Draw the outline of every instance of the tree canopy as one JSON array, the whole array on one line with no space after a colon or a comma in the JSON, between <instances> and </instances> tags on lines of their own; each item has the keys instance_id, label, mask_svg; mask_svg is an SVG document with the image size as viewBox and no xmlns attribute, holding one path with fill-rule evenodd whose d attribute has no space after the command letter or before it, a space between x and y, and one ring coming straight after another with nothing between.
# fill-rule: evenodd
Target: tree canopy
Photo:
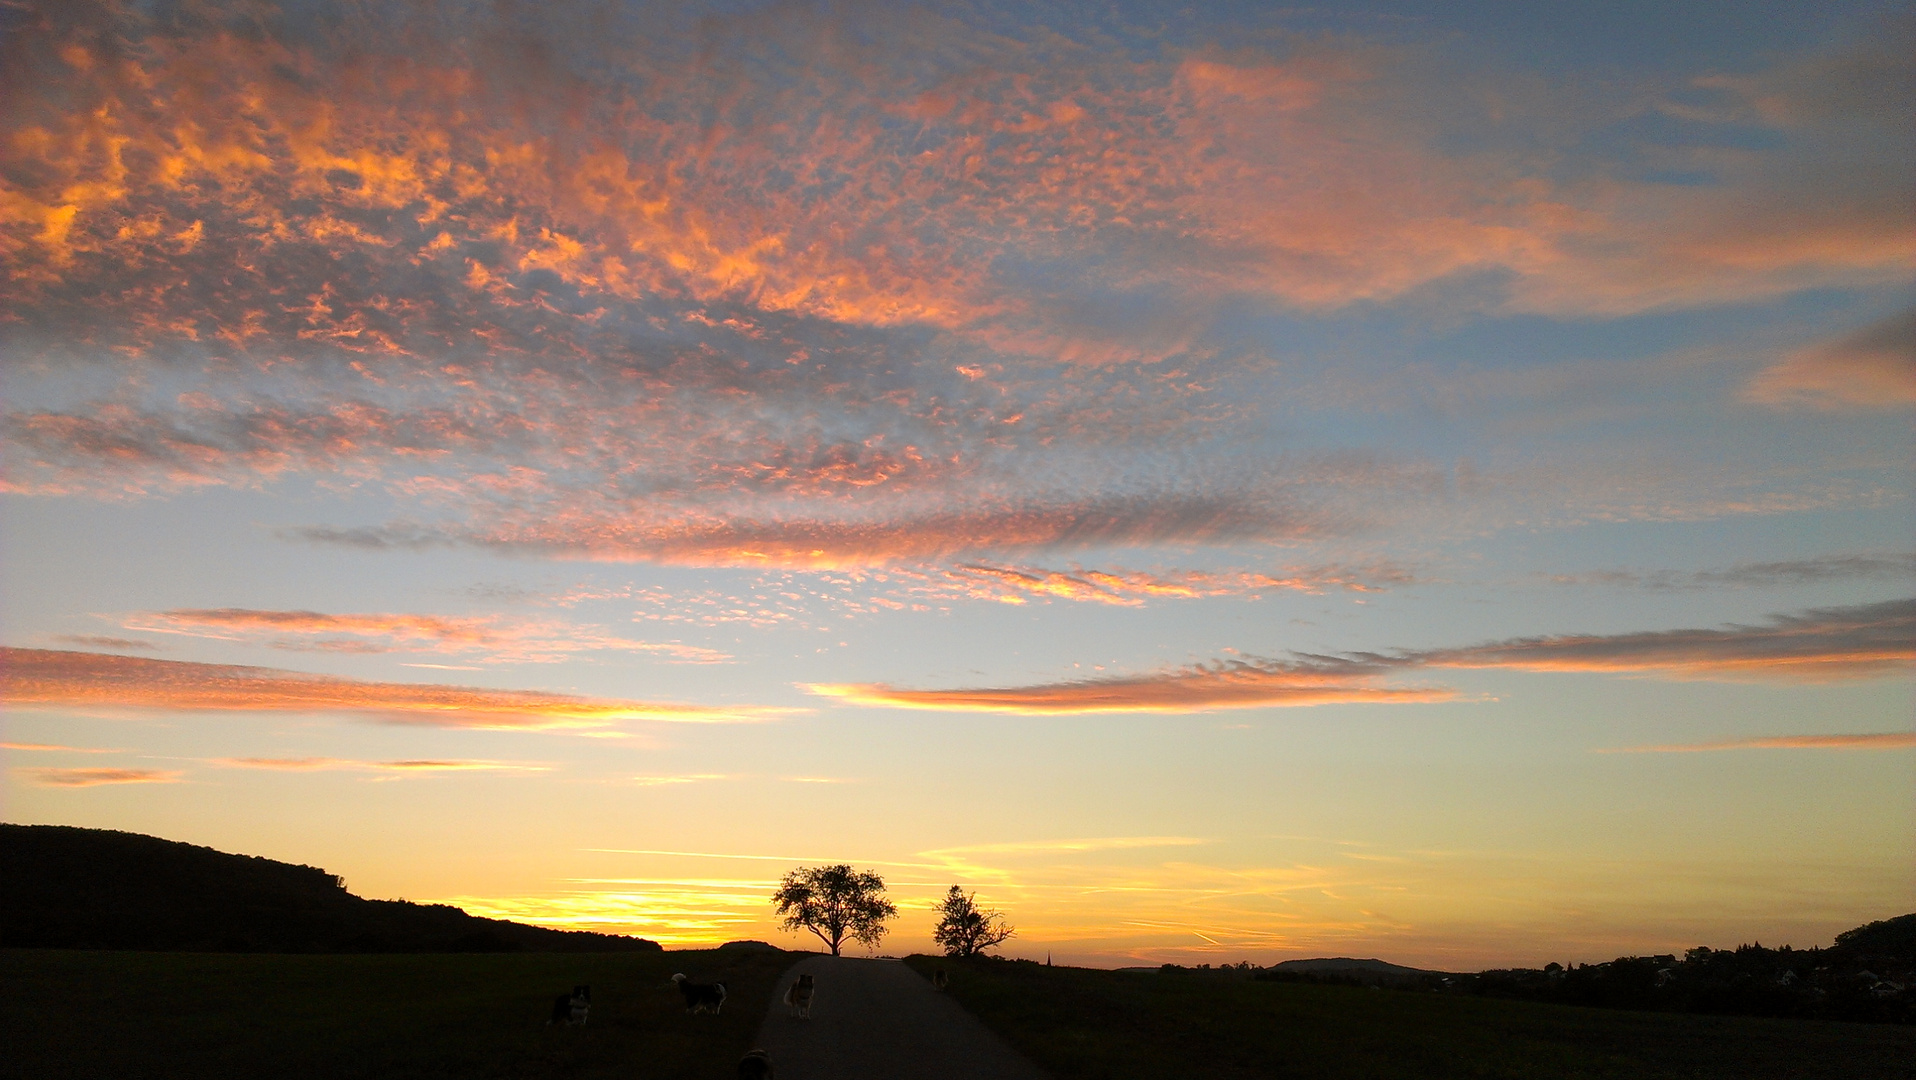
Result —
<instances>
[{"instance_id":1,"label":"tree canopy","mask_svg":"<svg viewBox=\"0 0 1916 1080\"><path fill-rule=\"evenodd\" d=\"M980 910L975 903L975 894L965 894L959 885L952 885L939 908L940 919L933 932L933 941L944 948L949 956L957 957L970 956L999 945L1015 934L1014 928L1004 922L1002 913L992 910Z\"/></svg>"},{"instance_id":2,"label":"tree canopy","mask_svg":"<svg viewBox=\"0 0 1916 1080\"><path fill-rule=\"evenodd\" d=\"M807 929L827 944L834 956L839 955L843 942L849 938L874 947L888 930L883 921L897 916L897 908L884 897L885 884L877 873L855 871L847 864L816 867L799 867L786 874L772 900L786 930Z\"/></svg>"}]
</instances>

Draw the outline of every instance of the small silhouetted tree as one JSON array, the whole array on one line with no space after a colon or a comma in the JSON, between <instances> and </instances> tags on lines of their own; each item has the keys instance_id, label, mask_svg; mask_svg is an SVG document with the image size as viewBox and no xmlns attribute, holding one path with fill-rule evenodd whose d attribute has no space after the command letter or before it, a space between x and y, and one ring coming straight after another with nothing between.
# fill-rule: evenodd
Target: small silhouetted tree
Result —
<instances>
[{"instance_id":1,"label":"small silhouetted tree","mask_svg":"<svg viewBox=\"0 0 1916 1080\"><path fill-rule=\"evenodd\" d=\"M773 898L777 913L783 917L782 926L788 930L807 929L827 944L835 957L848 937L874 947L888 930L883 921L897 916L897 908L884 897L885 885L878 873L854 871L848 864L815 867L800 867L786 874Z\"/></svg>"},{"instance_id":2,"label":"small silhouetted tree","mask_svg":"<svg viewBox=\"0 0 1916 1080\"><path fill-rule=\"evenodd\" d=\"M957 885L952 885L939 908L939 920L933 932L933 941L944 948L948 956L957 957L971 956L998 945L1014 935L1015 929L1004 922L1001 912L979 909L975 903L975 894L967 894Z\"/></svg>"}]
</instances>

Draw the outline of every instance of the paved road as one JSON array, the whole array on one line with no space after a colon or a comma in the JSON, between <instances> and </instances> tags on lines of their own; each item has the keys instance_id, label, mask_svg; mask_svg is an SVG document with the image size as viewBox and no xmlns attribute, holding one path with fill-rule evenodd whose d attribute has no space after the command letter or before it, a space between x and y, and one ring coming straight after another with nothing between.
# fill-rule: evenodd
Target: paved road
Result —
<instances>
[{"instance_id":1,"label":"paved road","mask_svg":"<svg viewBox=\"0 0 1916 1080\"><path fill-rule=\"evenodd\" d=\"M800 962L782 976L754 1044L770 1052L778 1080L1046 1080L1046 1075L915 972L899 961L814 956ZM798 975L809 972L815 977L816 993L809 1021L792 1018L781 997Z\"/></svg>"}]
</instances>

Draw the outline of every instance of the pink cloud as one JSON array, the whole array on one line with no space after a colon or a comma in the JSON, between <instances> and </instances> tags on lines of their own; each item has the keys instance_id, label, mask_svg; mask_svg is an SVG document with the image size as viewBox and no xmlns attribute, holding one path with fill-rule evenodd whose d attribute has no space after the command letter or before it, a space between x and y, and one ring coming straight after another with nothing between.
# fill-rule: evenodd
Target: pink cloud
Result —
<instances>
[{"instance_id":1,"label":"pink cloud","mask_svg":"<svg viewBox=\"0 0 1916 1080\"><path fill-rule=\"evenodd\" d=\"M1569 150L1588 114L1679 107L1656 87L1627 87L1589 108L1565 85L1489 108L1469 62L1428 47L1288 36L1284 47L1116 53L1063 32L969 27L956 19L866 12L856 28L792 8L706 22L694 44L667 27L580 33L567 19L531 28L476 15L452 37L368 7L350 29L325 14L185 32L138 9L77 3L14 34L0 226L6 351L57 372L73 354L197 374L183 393L128 379L119 397L22 406L4 419L6 491L124 497L211 485L380 485L420 527L310 533L371 543L458 541L560 556L713 565L853 566L917 560L1005 561L1016 553L1107 544L1285 538L1328 525L1261 495L1165 496L1207 487L1216 462L1180 465L1168 480L1138 480L1244 411L1217 380L1219 312L1242 301L1261 311L1325 311L1396 302L1590 316L1749 301L1799 290L1893 285L1916 268L1916 234L1899 170L1827 155L1831 131L1902 132L1895 96L1835 93L1865 71L1900 71L1898 39L1783 61L1751 77L1683 88L1721 98L1707 123L1763 128L1780 148L1706 160L1715 183L1640 182ZM1895 366L1849 358L1828 378L1785 366L1751 392L1829 398L1830 386L1897 385ZM1550 149L1529 155L1455 150L1485 125L1521 131ZM503 36L548 59L533 66L491 52Z\"/></svg>"},{"instance_id":2,"label":"pink cloud","mask_svg":"<svg viewBox=\"0 0 1916 1080\"><path fill-rule=\"evenodd\" d=\"M1860 606L1818 609L1772 617L1768 624L1604 635L1564 635L1519 639L1462 648L1405 653L1399 662L1434 668L1491 668L1540 671L1654 674L1673 679L1721 679L1737 681L1816 682L1876 677L1905 671L1916 659L1916 600L1898 600Z\"/></svg>"},{"instance_id":3,"label":"pink cloud","mask_svg":"<svg viewBox=\"0 0 1916 1080\"><path fill-rule=\"evenodd\" d=\"M1698 743L1643 746L1599 751L1605 753L1638 753L1701 752L1742 749L1846 749L1879 750L1916 748L1916 731L1841 735L1800 735L1747 738Z\"/></svg>"},{"instance_id":4,"label":"pink cloud","mask_svg":"<svg viewBox=\"0 0 1916 1080\"><path fill-rule=\"evenodd\" d=\"M562 557L692 565L833 568L930 561L988 553L1162 542L1225 543L1238 540L1304 537L1328 531L1328 524L1251 495L1147 495L898 515L872 521L809 517L788 519L647 520L593 513L554 513L472 529L393 527L343 530L314 527L291 531L294 538L372 548L414 547L453 542Z\"/></svg>"},{"instance_id":5,"label":"pink cloud","mask_svg":"<svg viewBox=\"0 0 1916 1080\"><path fill-rule=\"evenodd\" d=\"M1853 607L1820 609L1773 617L1767 625L1603 635L1568 635L1510 640L1462 648L1343 656L1300 656L1288 661L1261 659L1229 660L1147 674L1009 687L919 690L874 683L808 685L807 691L859 705L947 711L1046 714L1134 712L1183 713L1220 709L1341 703L1405 703L1454 700L1455 692L1439 687L1396 688L1383 681L1395 673L1430 668L1463 668L1651 675L1676 679L1714 679L1809 683L1897 675L1916 663L1916 599Z\"/></svg>"},{"instance_id":6,"label":"pink cloud","mask_svg":"<svg viewBox=\"0 0 1916 1080\"><path fill-rule=\"evenodd\" d=\"M102 654L8 648L0 650L0 699L16 706L44 706L186 712L261 712L334 713L391 723L446 727L589 732L631 722L733 722L763 720L791 711L759 707L724 708L672 703L654 703L519 690L501 690L433 684L378 683L265 668L155 660Z\"/></svg>"},{"instance_id":7,"label":"pink cloud","mask_svg":"<svg viewBox=\"0 0 1916 1080\"><path fill-rule=\"evenodd\" d=\"M1880 409L1916 406L1916 309L1892 316L1841 339L1800 350L1757 374L1744 388L1744 399L1777 407Z\"/></svg>"},{"instance_id":8,"label":"pink cloud","mask_svg":"<svg viewBox=\"0 0 1916 1080\"><path fill-rule=\"evenodd\" d=\"M1397 114L1418 97L1461 98L1431 56L1352 41L1295 46L1284 56L1107 57L1056 38L1045 48L943 22L934 38L967 54L967 63L917 76L888 62L901 33L924 45L924 25L868 19L866 45L792 14L729 29L732 46L771 33L801 66L791 72L818 108L793 109L787 85L734 55L691 65L635 40L594 44L629 51L652 85L642 91L551 64L503 86L469 45L417 40L392 55L305 66L299 81L282 74L306 42L213 34L174 37L122 17L141 48L110 58L78 40L46 41L29 84L62 89L22 104L35 135L11 151L38 170L7 206L18 279L37 291L116 264L122 274L218 257L222 249L354 251L384 274L432 272L493 308L532 305L526 275L608 299L680 294L865 325L925 324L1047 336L1040 307L990 268L996 256L1076 255L1097 279L1124 282L1175 274L1324 306L1394 296L1460 271L1498 269L1536 280L1558 302L1593 285L1601 303L1657 303L1623 271L1676 262L1657 285L1714 277L1731 290L1752 271L1823 275L1910 265L1911 246L1871 217L1865 191L1813 202L1773 183L1768 196L1791 209L1650 185L1583 193L1507 164L1443 155ZM147 312L158 332L239 343L274 335L368 354L419 340L404 311L302 281L304 303L258 304L261 283L234 280L230 310ZM1803 105L1867 59L1814 58L1784 65L1752 82L1716 82L1736 117L1799 132ZM672 107L685 99L720 102L713 117ZM1646 227L1660 220L1708 222L1708 231Z\"/></svg>"},{"instance_id":9,"label":"pink cloud","mask_svg":"<svg viewBox=\"0 0 1916 1080\"><path fill-rule=\"evenodd\" d=\"M220 609L179 609L141 615L127 620L129 628L231 640L256 641L291 650L376 652L421 651L448 653L482 652L487 662L554 662L580 652L620 651L656 654L678 662L715 663L731 660L727 653L675 642L648 642L613 636L592 628L548 620L512 619L491 615L462 617L393 613L345 614L224 608Z\"/></svg>"},{"instance_id":10,"label":"pink cloud","mask_svg":"<svg viewBox=\"0 0 1916 1080\"><path fill-rule=\"evenodd\" d=\"M147 641L110 636L94 635L62 635L53 635L52 640L65 644L82 646L92 649L135 650L153 650L159 647Z\"/></svg>"},{"instance_id":11,"label":"pink cloud","mask_svg":"<svg viewBox=\"0 0 1916 1080\"><path fill-rule=\"evenodd\" d=\"M284 758L245 757L214 759L213 764L229 767L278 771L328 771L347 770L385 772L403 774L425 774L439 772L547 772L551 766L485 760L433 759L386 761L368 761L322 757Z\"/></svg>"},{"instance_id":12,"label":"pink cloud","mask_svg":"<svg viewBox=\"0 0 1916 1080\"><path fill-rule=\"evenodd\" d=\"M793 109L788 85L734 56L687 65L641 41L600 41L646 71L644 89L549 65L503 86L469 44L418 40L389 56L317 64L296 39L169 34L122 16L139 49L108 58L75 36L21 56L46 92L21 103L25 138L10 149L33 180L7 202L6 244L20 287L57 306L87 277L130 278L150 287L116 294L116 329L143 343L168 338L244 349L276 341L363 355L419 356L467 335L536 352L529 310L572 351L596 335L579 312L540 297L565 291L611 306L662 295L866 326L927 325L1059 355L1122 356L1125 338L1058 315L1073 304L996 275L1002 257L1071 261L1087 285L1165 285L1187 295L1227 287L1312 307L1391 298L1459 273L1514 274L1521 304L1644 307L1908 271L1913 250L1883 219L1885 190L1849 185L1818 200L1759 172L1728 195L1615 183L1582 191L1505 161L1447 155L1430 146L1430 96L1462 114L1475 105L1433 56L1351 42L1296 45L1285 54L1114 59L1056 38L1044 48L944 22L936 36L969 60L917 74L890 64L890 34L923 41L923 25L871 20L862 46L824 26L775 25L792 14L737 33L775 33L815 108ZM372 288L266 272L348 252L375 274ZM1740 93L1757 102L1806 102L1821 85L1801 62ZM221 295L180 288L168 276L188 266L229 266ZM1784 131L1803 130L1789 107L1768 104L1749 117ZM714 116L674 107L691 99L722 103ZM232 252L261 255L232 272ZM300 80L283 73L308 55Z\"/></svg>"},{"instance_id":13,"label":"pink cloud","mask_svg":"<svg viewBox=\"0 0 1916 1080\"><path fill-rule=\"evenodd\" d=\"M252 485L299 470L375 474L389 463L441 460L452 454L508 450L526 434L526 420L512 415L466 413L431 407L397 411L364 402L339 403L324 410L300 411L281 406L251 407L197 393L176 410L140 409L107 402L82 411L21 411L4 417L4 433L42 480L40 486L55 492L86 482L102 464L110 465L120 483L135 491L217 485Z\"/></svg>"},{"instance_id":14,"label":"pink cloud","mask_svg":"<svg viewBox=\"0 0 1916 1080\"><path fill-rule=\"evenodd\" d=\"M181 782L181 773L176 771L136 768L103 768L32 768L16 770L41 786L64 787L84 787L115 784L171 783Z\"/></svg>"},{"instance_id":15,"label":"pink cloud","mask_svg":"<svg viewBox=\"0 0 1916 1080\"><path fill-rule=\"evenodd\" d=\"M1900 579L1916 576L1916 553L1891 554L1841 554L1802 559L1738 563L1726 568L1688 572L1668 571L1611 570L1552 576L1548 579L1559 584L1588 584L1668 590L1685 589L1797 586L1847 580Z\"/></svg>"}]
</instances>

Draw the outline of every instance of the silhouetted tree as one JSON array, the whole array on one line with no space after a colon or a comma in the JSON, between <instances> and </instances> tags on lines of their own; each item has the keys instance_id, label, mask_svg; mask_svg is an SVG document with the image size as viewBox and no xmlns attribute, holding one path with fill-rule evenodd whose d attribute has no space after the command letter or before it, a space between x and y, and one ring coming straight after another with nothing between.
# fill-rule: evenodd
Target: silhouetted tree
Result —
<instances>
[{"instance_id":1,"label":"silhouetted tree","mask_svg":"<svg viewBox=\"0 0 1916 1080\"><path fill-rule=\"evenodd\" d=\"M1867 962L1878 962L1891 959L1907 962L1916 961L1916 914L1907 914L1891 919L1872 922L1836 935L1833 950L1846 956L1854 956Z\"/></svg>"},{"instance_id":2,"label":"silhouetted tree","mask_svg":"<svg viewBox=\"0 0 1916 1080\"><path fill-rule=\"evenodd\" d=\"M933 941L946 950L947 955L955 957L971 956L998 945L1015 934L1014 928L1005 923L1001 912L979 909L975 904L975 893L968 895L957 885L952 885L939 908L940 919L933 932Z\"/></svg>"},{"instance_id":3,"label":"silhouetted tree","mask_svg":"<svg viewBox=\"0 0 1916 1080\"><path fill-rule=\"evenodd\" d=\"M883 921L897 916L896 906L884 898L885 885L879 874L855 871L847 864L817 867L800 867L786 874L773 898L777 913L784 917L782 925L787 930L807 929L826 943L836 957L847 937L874 947L887 931Z\"/></svg>"}]
</instances>

